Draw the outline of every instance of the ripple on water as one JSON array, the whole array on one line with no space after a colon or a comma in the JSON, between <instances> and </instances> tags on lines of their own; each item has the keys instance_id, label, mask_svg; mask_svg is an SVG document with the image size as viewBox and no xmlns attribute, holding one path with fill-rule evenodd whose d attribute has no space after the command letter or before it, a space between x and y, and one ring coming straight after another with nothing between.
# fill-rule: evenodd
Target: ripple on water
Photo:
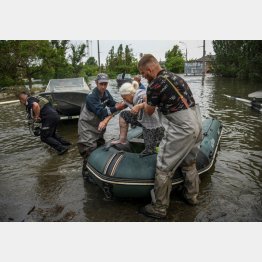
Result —
<instances>
[{"instance_id":1,"label":"ripple on water","mask_svg":"<svg viewBox=\"0 0 262 262\"><path fill-rule=\"evenodd\" d=\"M138 207L146 203L146 200L126 201L105 201L102 191L98 187L84 182L81 173L82 159L79 155L76 144L77 140L77 121L68 122L60 125L59 130L62 136L70 140L73 144L68 152L62 156L58 156L56 152L40 141L38 137L31 136L27 127L24 108L18 104L1 106L0 123L0 221L8 221L9 217L16 221L20 221L25 218L25 214L35 206L32 212L26 217L26 221L151 221L137 213ZM203 87L200 77L185 77L201 109L202 118L215 117L223 123L223 132L214 166L208 173L201 176L200 195L200 206L192 208L175 198L171 200L169 221L262 221L261 205L262 167L262 114L241 103L228 99L225 94L247 98L247 94L262 88L262 87L244 84L240 81L223 80L208 76ZM106 141L118 136L119 132L118 122L119 114L110 121L105 134ZM121 101L116 82L112 80L109 89L116 100Z\"/></svg>"}]
</instances>

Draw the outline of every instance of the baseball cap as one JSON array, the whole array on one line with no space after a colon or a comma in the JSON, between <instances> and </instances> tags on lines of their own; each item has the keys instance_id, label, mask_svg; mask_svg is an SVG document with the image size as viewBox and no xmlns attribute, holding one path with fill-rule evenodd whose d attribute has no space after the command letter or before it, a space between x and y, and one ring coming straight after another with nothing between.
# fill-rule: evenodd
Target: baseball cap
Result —
<instances>
[{"instance_id":1,"label":"baseball cap","mask_svg":"<svg viewBox=\"0 0 262 262\"><path fill-rule=\"evenodd\" d=\"M96 81L98 81L98 83L108 83L109 82L108 75L104 73L99 73L96 78Z\"/></svg>"}]
</instances>

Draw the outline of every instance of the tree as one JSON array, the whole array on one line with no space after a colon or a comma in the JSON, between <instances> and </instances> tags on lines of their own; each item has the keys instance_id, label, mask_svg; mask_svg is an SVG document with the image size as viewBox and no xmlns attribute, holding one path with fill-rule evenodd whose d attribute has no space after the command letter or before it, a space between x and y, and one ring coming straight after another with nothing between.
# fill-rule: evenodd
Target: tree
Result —
<instances>
[{"instance_id":1,"label":"tree","mask_svg":"<svg viewBox=\"0 0 262 262\"><path fill-rule=\"evenodd\" d=\"M127 44L123 50L123 44L120 44L118 48L116 53L114 53L114 47L111 48L106 59L106 65L107 73L108 73L110 77L114 77L118 74L124 72L132 74L136 74L138 72L137 65L137 60L134 56L132 49L131 50Z\"/></svg>"},{"instance_id":2,"label":"tree","mask_svg":"<svg viewBox=\"0 0 262 262\"><path fill-rule=\"evenodd\" d=\"M84 69L83 71L84 67L83 58L86 56L85 51L86 46L85 44L77 45L76 46L72 44L71 45L71 54L69 55L69 59L71 63L72 67L72 76L75 77L81 76L85 76Z\"/></svg>"},{"instance_id":3,"label":"tree","mask_svg":"<svg viewBox=\"0 0 262 262\"><path fill-rule=\"evenodd\" d=\"M53 78L57 79L62 78L70 77L72 74L72 69L68 61L67 56L68 50L70 49L69 40L60 40L62 41L56 40L51 40L50 43L51 43L52 49L48 58L44 61L47 67L49 67L52 72L49 76L49 74L43 74L42 79L46 82L48 79Z\"/></svg>"},{"instance_id":4,"label":"tree","mask_svg":"<svg viewBox=\"0 0 262 262\"><path fill-rule=\"evenodd\" d=\"M89 57L84 67L84 70L87 76L92 76L97 74L99 70L99 68L97 62L94 57Z\"/></svg>"},{"instance_id":5,"label":"tree","mask_svg":"<svg viewBox=\"0 0 262 262\"><path fill-rule=\"evenodd\" d=\"M94 58L90 58L85 65L83 62L85 55L85 44L77 45L70 44L70 40L53 40L49 41L45 40L30 40L6 41L0 40L0 86L6 86L24 84L27 80L31 89L33 78L41 79L43 83L47 83L51 79L77 77L83 76L84 78L88 74L93 74L97 72L97 64Z\"/></svg>"},{"instance_id":6,"label":"tree","mask_svg":"<svg viewBox=\"0 0 262 262\"><path fill-rule=\"evenodd\" d=\"M213 43L213 48L216 54L214 66L215 74L220 75L226 77L235 77L243 79L262 80L262 41L256 40L252 41L248 40L214 40Z\"/></svg>"},{"instance_id":7,"label":"tree","mask_svg":"<svg viewBox=\"0 0 262 262\"><path fill-rule=\"evenodd\" d=\"M0 66L3 73L5 79L11 79L14 84L24 83L24 79L27 79L29 84L29 88L33 87L32 86L32 79L37 76L46 69L43 63L47 56L50 50L50 45L48 41L42 41L28 40L26 41L22 40L17 41L6 41L1 43L4 53L1 52L0 60L4 61Z\"/></svg>"},{"instance_id":8,"label":"tree","mask_svg":"<svg viewBox=\"0 0 262 262\"><path fill-rule=\"evenodd\" d=\"M124 60L123 46L121 43L118 48L116 56L117 62L118 65L122 65Z\"/></svg>"},{"instance_id":9,"label":"tree","mask_svg":"<svg viewBox=\"0 0 262 262\"><path fill-rule=\"evenodd\" d=\"M172 49L167 51L165 54L166 62L165 60L165 65L168 70L175 73L182 73L184 70L184 60L183 55L178 45L175 45Z\"/></svg>"},{"instance_id":10,"label":"tree","mask_svg":"<svg viewBox=\"0 0 262 262\"><path fill-rule=\"evenodd\" d=\"M8 86L16 84L18 81L17 57L16 54L17 45L17 41L9 41L1 40L0 43L0 86Z\"/></svg>"},{"instance_id":11,"label":"tree","mask_svg":"<svg viewBox=\"0 0 262 262\"><path fill-rule=\"evenodd\" d=\"M86 60L86 65L93 66L98 66L97 62L94 57L89 57L87 61Z\"/></svg>"}]
</instances>

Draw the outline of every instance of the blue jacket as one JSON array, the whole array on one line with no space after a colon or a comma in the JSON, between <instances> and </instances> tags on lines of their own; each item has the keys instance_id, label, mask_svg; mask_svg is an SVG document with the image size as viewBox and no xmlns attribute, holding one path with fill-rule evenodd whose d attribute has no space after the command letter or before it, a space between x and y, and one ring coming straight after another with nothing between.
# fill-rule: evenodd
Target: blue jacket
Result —
<instances>
[{"instance_id":1,"label":"blue jacket","mask_svg":"<svg viewBox=\"0 0 262 262\"><path fill-rule=\"evenodd\" d=\"M146 90L145 86L141 83L139 85L139 89Z\"/></svg>"},{"instance_id":2,"label":"blue jacket","mask_svg":"<svg viewBox=\"0 0 262 262\"><path fill-rule=\"evenodd\" d=\"M86 101L86 105L87 109L95 114L98 118L102 120L106 117L112 114L117 111L115 107L116 102L111 95L108 90L106 90L103 96L102 98L97 87L93 89L91 93L87 95Z\"/></svg>"}]
</instances>

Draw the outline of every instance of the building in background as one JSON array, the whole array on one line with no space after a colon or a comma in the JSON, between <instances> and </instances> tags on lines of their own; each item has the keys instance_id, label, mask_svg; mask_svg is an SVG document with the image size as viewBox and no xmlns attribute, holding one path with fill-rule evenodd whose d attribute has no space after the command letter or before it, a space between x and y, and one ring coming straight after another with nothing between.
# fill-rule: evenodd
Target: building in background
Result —
<instances>
[{"instance_id":1,"label":"building in background","mask_svg":"<svg viewBox=\"0 0 262 262\"><path fill-rule=\"evenodd\" d=\"M184 73L186 75L202 75L203 73L203 61L205 60L205 73L212 73L213 69L213 64L215 57L215 55L212 55L210 54L205 56L205 59L201 58L198 59L185 62Z\"/></svg>"}]
</instances>

